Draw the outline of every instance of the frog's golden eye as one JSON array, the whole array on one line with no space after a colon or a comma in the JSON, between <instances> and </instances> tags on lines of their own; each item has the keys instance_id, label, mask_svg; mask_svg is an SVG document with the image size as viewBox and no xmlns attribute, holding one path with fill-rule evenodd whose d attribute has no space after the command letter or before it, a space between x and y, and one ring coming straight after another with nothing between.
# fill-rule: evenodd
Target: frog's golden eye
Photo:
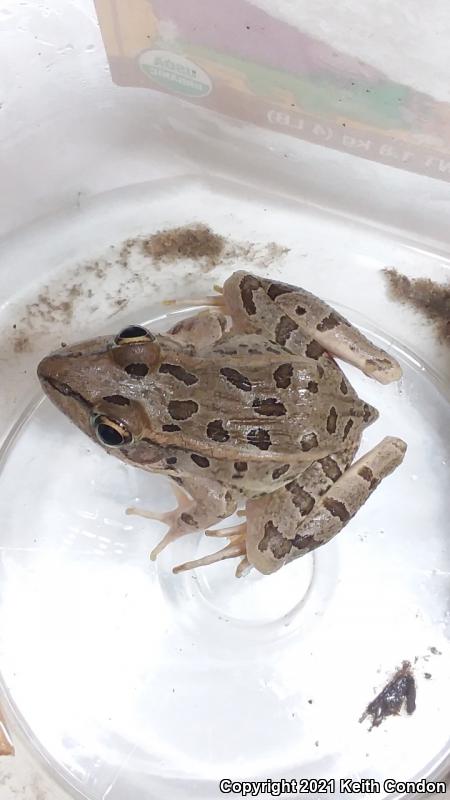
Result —
<instances>
[{"instance_id":1,"label":"frog's golden eye","mask_svg":"<svg viewBox=\"0 0 450 800\"><path fill-rule=\"evenodd\" d=\"M121 423L104 415L98 414L92 418L92 426L100 443L108 447L118 447L132 443L133 437L129 430Z\"/></svg>"},{"instance_id":2,"label":"frog's golden eye","mask_svg":"<svg viewBox=\"0 0 450 800\"><path fill-rule=\"evenodd\" d=\"M115 339L115 343L118 345L131 344L136 344L150 342L154 341L154 336L149 331L142 327L133 325L123 329Z\"/></svg>"}]
</instances>

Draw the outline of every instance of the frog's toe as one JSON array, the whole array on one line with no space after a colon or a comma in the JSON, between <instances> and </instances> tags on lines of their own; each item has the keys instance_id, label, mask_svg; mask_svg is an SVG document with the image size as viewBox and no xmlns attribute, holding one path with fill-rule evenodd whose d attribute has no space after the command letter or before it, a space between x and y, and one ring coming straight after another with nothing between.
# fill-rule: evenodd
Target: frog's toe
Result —
<instances>
[{"instance_id":1,"label":"frog's toe","mask_svg":"<svg viewBox=\"0 0 450 800\"><path fill-rule=\"evenodd\" d=\"M206 556L202 558L187 562L177 566L173 570L174 574L195 569L199 567L206 566L228 559L246 555L246 551L245 538L242 536L231 537L230 543L220 550L212 554Z\"/></svg>"},{"instance_id":2,"label":"frog's toe","mask_svg":"<svg viewBox=\"0 0 450 800\"><path fill-rule=\"evenodd\" d=\"M247 523L245 522L239 524L220 529L214 530L209 529L205 531L205 535L209 537L218 538L229 538L231 539L236 536L241 536L246 534L247 527Z\"/></svg>"},{"instance_id":3,"label":"frog's toe","mask_svg":"<svg viewBox=\"0 0 450 800\"><path fill-rule=\"evenodd\" d=\"M247 556L244 556L237 566L236 571L236 577L238 578L242 577L246 577L249 573L254 567L248 560Z\"/></svg>"},{"instance_id":4,"label":"frog's toe","mask_svg":"<svg viewBox=\"0 0 450 800\"><path fill-rule=\"evenodd\" d=\"M185 535L193 532L194 527L189 528L182 526L176 521L169 529L165 535L151 552L149 557L152 561L156 560L158 556L166 547Z\"/></svg>"},{"instance_id":5,"label":"frog's toe","mask_svg":"<svg viewBox=\"0 0 450 800\"><path fill-rule=\"evenodd\" d=\"M249 561L246 554L246 549L247 523L245 522L239 524L216 530L209 530L205 531L206 536L217 538L230 538L230 546L234 543L244 543L244 548L241 554L245 554L236 569L236 578L244 577L252 570L253 566ZM245 515L245 511L239 511L236 513L240 516ZM221 554L223 551L219 551ZM230 557L234 556L226 556Z\"/></svg>"},{"instance_id":6,"label":"frog's toe","mask_svg":"<svg viewBox=\"0 0 450 800\"><path fill-rule=\"evenodd\" d=\"M194 532L198 526L195 520L191 514L194 504L190 497L181 489L175 484L173 488L177 501L177 507L167 512L159 512L132 507L126 510L126 514L139 516L157 521L168 525L168 530L165 535L153 550L150 555L151 560L156 560L157 556L170 544L187 534Z\"/></svg>"}]
</instances>

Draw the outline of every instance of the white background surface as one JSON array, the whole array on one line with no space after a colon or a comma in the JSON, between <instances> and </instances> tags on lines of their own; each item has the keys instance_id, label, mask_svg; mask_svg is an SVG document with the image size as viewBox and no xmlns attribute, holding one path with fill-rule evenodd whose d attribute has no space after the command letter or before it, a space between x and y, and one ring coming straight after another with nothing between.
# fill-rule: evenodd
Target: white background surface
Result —
<instances>
[{"instance_id":1,"label":"white background surface","mask_svg":"<svg viewBox=\"0 0 450 800\"><path fill-rule=\"evenodd\" d=\"M0 236L9 234L41 216L83 204L85 198L108 189L158 177L176 175L191 169L196 155L187 138L184 152L175 153L170 138L142 137L151 122L155 134L155 109L164 107L161 100L146 101L141 90L115 88L111 83L94 10L89 0L0 3L1 68L0 73ZM279 3L280 15L292 23L294 10L303 29L390 73L393 80L402 81L444 100L449 100L448 53L450 14L446 0L425 4L412 0L395 4L373 0L337 4L323 0L288 2ZM364 213L368 216L382 215L388 202L398 208L402 184L408 200L396 221L409 231L445 241L445 229L448 224L448 184L433 182L429 191L425 181L394 171L387 193L387 170L376 171L370 164L356 163L353 174L356 198L369 176L377 190L374 197L365 199ZM50 782L26 752L20 741L16 741L17 756L0 763L0 800L46 800L63 797L63 793ZM326 151L322 160L331 182L329 203L336 204L333 170L350 162L350 158ZM385 39L386 16L397 21L403 44ZM8 275L0 272L0 303L8 298ZM304 183L314 189L314 181L305 168ZM273 12L274 2L261 0L258 4ZM176 105L170 102L167 107L177 123ZM420 197L411 189L418 186ZM219 169L227 171L225 162Z\"/></svg>"}]
</instances>

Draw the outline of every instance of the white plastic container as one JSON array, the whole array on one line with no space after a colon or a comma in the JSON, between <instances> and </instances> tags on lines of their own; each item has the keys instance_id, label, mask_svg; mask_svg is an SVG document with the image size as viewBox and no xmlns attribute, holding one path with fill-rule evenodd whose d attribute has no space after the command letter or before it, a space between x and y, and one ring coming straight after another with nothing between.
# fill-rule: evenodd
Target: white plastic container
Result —
<instances>
[{"instance_id":1,"label":"white plastic container","mask_svg":"<svg viewBox=\"0 0 450 800\"><path fill-rule=\"evenodd\" d=\"M383 268L443 283L449 280L449 185L445 180L371 160L249 123L221 115L170 94L112 84L93 6L84 0L67 4L53 0L0 8L7 79L0 95L2 178L0 317L3 345L0 359L1 393L0 513L1 519L0 665L5 711L17 749L16 761L0 764L7 800L22 790L25 800L64 796L114 799L220 797L220 778L240 780L321 778L328 781L344 778L444 779L448 764L448 644L450 365L448 344L439 343L434 326L388 296ZM62 343L117 330L132 321L163 329L169 325L163 299L202 296L238 267L304 286L330 302L403 363L402 383L383 388L345 367L357 391L380 410L380 421L364 435L364 451L388 434L402 436L409 445L405 462L333 543L269 578L255 576L236 582L229 564L181 577L171 575L172 564L207 547L201 536L182 542L151 566L147 558L161 527L123 514L130 502L171 508L169 482L128 468L96 450L43 399L34 373L39 358ZM186 260L157 263L143 255L139 239L162 229L202 222L231 242L226 257L216 265ZM357 719L405 658L413 664L417 688L416 714L389 719L373 732ZM409 168L436 174L440 162L417 144ZM177 27L159 27L166 43L176 41ZM377 5L369 3L366 11L376 30ZM402 10L390 10L391 25L403 21ZM139 58L146 69L155 60L146 53ZM386 63L394 47L387 36ZM417 69L417 91L425 92ZM215 11L205 0L205 17Z\"/></svg>"}]
</instances>

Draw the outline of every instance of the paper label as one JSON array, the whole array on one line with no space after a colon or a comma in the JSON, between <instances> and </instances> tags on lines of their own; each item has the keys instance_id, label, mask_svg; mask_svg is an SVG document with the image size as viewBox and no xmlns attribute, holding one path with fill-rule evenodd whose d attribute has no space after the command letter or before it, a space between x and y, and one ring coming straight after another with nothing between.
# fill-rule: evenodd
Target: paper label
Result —
<instances>
[{"instance_id":1,"label":"paper label","mask_svg":"<svg viewBox=\"0 0 450 800\"><path fill-rule=\"evenodd\" d=\"M208 0L95 0L113 79L118 85L156 89L232 117L366 158L445 180L450 180L450 105L436 100L407 86L394 83L376 69L330 47L243 0L229 0L225 3Z\"/></svg>"}]
</instances>

